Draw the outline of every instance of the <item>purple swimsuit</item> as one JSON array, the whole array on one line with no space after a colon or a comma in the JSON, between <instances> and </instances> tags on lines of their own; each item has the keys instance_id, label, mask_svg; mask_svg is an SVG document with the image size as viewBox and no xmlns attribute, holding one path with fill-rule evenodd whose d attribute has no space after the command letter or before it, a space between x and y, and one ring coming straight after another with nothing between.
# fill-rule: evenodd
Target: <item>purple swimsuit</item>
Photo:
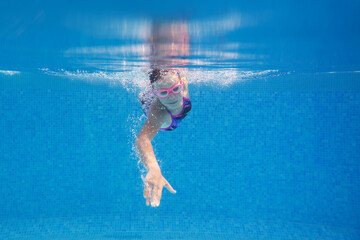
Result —
<instances>
[{"instance_id":1,"label":"purple swimsuit","mask_svg":"<svg viewBox=\"0 0 360 240\"><path fill-rule=\"evenodd\" d=\"M179 125L182 120L186 117L188 113L191 109L191 103L190 99L183 97L183 108L180 114L174 116L171 113L168 109L166 109L171 116L172 120L172 122L170 126L166 128L160 128L160 131L172 131L176 129ZM143 108L144 113L145 113L146 116L149 109L150 109L150 105L148 103L147 107Z\"/></svg>"},{"instance_id":2,"label":"purple swimsuit","mask_svg":"<svg viewBox=\"0 0 360 240\"><path fill-rule=\"evenodd\" d=\"M167 109L166 109L171 116L172 120L172 121L171 125L167 128L160 128L160 131L172 131L178 127L180 123L186 116L191 109L191 103L190 99L183 97L183 108L180 114L176 115L175 116L171 114L171 112Z\"/></svg>"}]
</instances>

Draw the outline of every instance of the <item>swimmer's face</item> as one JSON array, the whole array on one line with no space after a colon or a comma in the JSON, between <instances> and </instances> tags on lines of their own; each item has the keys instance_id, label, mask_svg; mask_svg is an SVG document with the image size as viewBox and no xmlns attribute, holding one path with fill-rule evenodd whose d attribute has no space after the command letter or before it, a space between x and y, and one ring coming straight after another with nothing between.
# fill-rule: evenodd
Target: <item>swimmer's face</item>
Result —
<instances>
[{"instance_id":1,"label":"swimmer's face","mask_svg":"<svg viewBox=\"0 0 360 240\"><path fill-rule=\"evenodd\" d=\"M153 83L153 87L155 91L158 91L164 89L168 89L174 86L175 85L180 84L181 80L177 74L166 74L160 79ZM168 96L164 98L158 98L163 105L171 109L178 107L182 102L182 91L178 94L174 94L173 92L170 92Z\"/></svg>"}]
</instances>

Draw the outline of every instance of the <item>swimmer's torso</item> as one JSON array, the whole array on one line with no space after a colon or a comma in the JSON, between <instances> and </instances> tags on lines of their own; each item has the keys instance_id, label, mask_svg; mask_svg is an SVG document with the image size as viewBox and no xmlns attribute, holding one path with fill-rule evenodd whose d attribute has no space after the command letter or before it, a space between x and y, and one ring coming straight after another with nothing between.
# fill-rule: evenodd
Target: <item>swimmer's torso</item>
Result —
<instances>
[{"instance_id":1,"label":"swimmer's torso","mask_svg":"<svg viewBox=\"0 0 360 240\"><path fill-rule=\"evenodd\" d=\"M181 93L183 97L182 100L182 102L177 109L173 110L171 110L167 109L164 105L161 105L164 112L162 113L165 115L164 118L164 122L161 126L161 130L163 131L167 131L175 129L178 126L174 126L176 125L173 121L177 121L176 120L176 117L174 120L173 119L175 115L175 117L177 116L182 113L184 113L181 115L185 115L180 119L180 117L177 118L178 119L181 121L190 110L191 108L191 104L188 91L183 91L185 92ZM170 126L173 125L173 127Z\"/></svg>"}]
</instances>

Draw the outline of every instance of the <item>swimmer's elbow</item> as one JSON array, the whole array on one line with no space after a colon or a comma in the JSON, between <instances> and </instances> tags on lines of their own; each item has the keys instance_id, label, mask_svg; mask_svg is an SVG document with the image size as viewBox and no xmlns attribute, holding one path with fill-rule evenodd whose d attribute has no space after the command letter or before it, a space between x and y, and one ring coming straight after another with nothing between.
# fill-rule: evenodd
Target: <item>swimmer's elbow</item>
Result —
<instances>
[{"instance_id":1,"label":"swimmer's elbow","mask_svg":"<svg viewBox=\"0 0 360 240\"><path fill-rule=\"evenodd\" d=\"M146 136L142 135L138 135L136 138L135 143L136 145L143 144L145 142L150 141L150 139Z\"/></svg>"},{"instance_id":2,"label":"swimmer's elbow","mask_svg":"<svg viewBox=\"0 0 360 240\"><path fill-rule=\"evenodd\" d=\"M135 143L138 144L142 142L143 142L143 140L144 138L138 135L135 140Z\"/></svg>"},{"instance_id":3,"label":"swimmer's elbow","mask_svg":"<svg viewBox=\"0 0 360 240\"><path fill-rule=\"evenodd\" d=\"M136 140L137 141L149 141L151 142L157 134L159 130L156 130L157 126L153 126L146 124L145 124L138 134Z\"/></svg>"}]
</instances>

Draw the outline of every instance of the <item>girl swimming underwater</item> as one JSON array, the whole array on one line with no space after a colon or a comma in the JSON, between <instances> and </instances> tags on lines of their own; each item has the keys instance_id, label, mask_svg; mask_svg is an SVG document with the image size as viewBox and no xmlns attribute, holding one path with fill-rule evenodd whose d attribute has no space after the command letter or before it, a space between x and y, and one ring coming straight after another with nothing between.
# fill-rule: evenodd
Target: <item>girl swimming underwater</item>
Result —
<instances>
[{"instance_id":1,"label":"girl swimming underwater","mask_svg":"<svg viewBox=\"0 0 360 240\"><path fill-rule=\"evenodd\" d=\"M166 70L154 69L150 74L151 87L149 92L139 95L139 99L142 105L143 110L147 116L147 119L140 131L136 139L135 144L138 155L148 172L145 179L144 196L147 205L149 206L151 198L151 206L155 207L159 206L164 185L171 193L177 193L162 175L160 168L154 154L151 142L159 131L172 131L176 129L191 109L191 102L189 98L189 92L186 78L180 75L178 71L174 70Z\"/></svg>"}]
</instances>

